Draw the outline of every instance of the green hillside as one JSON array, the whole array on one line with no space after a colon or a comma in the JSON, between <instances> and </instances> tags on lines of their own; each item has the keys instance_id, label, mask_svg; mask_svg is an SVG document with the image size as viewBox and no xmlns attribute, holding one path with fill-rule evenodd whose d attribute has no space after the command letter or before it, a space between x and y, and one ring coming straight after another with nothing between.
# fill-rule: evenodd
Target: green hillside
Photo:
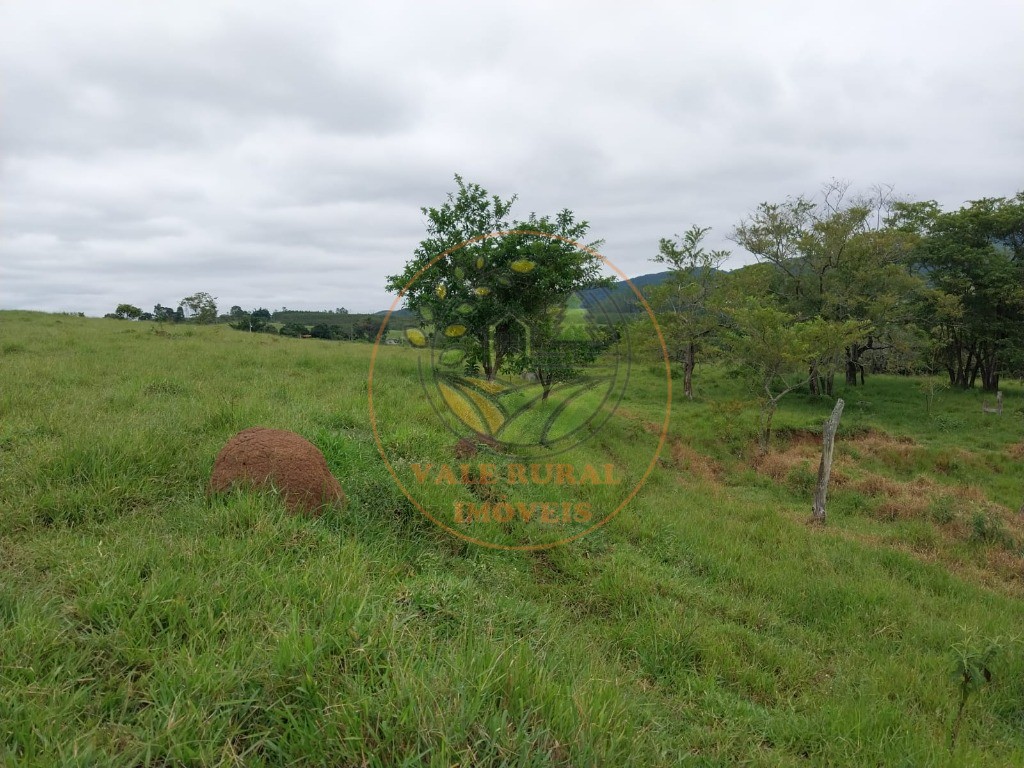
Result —
<instances>
[{"instance_id":1,"label":"green hillside","mask_svg":"<svg viewBox=\"0 0 1024 768\"><path fill-rule=\"evenodd\" d=\"M833 401L795 394L782 405L773 452L759 460L753 453L756 408L727 372L704 366L694 401L675 401L669 439L656 471L627 509L602 528L572 544L533 553L474 547L441 531L410 506L381 463L370 427L366 384L372 345L241 333L222 325L193 327L0 311L0 765L659 766L1024 766L1024 527L1017 512L1024 498L1024 387L1007 383L1003 416L981 413L979 392L941 391L928 415L918 379L876 376L846 397L826 526L808 525L822 422ZM314 520L289 516L272 493L209 499L203 491L216 453L233 433L254 425L294 430L318 445L349 498L349 507ZM405 456L450 438L431 430L430 409L415 397L416 352L394 345L378 351L380 369L410 385L382 392L378 406L409 420L393 446ZM594 445L609 457L623 454L658 421L659 367L637 360L630 373L639 388L619 408L626 419ZM989 682L974 674L953 750L949 740L961 701L954 651L971 661L993 643Z\"/></svg>"}]
</instances>

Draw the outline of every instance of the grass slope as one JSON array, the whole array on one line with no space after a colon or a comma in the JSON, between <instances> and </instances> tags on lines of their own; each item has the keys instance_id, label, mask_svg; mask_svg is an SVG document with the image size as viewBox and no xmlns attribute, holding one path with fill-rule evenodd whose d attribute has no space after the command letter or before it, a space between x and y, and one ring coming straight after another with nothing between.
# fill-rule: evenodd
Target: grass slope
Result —
<instances>
[{"instance_id":1,"label":"grass slope","mask_svg":"<svg viewBox=\"0 0 1024 768\"><path fill-rule=\"evenodd\" d=\"M494 551L465 544L439 531L410 507L381 465L370 431L365 392L370 346L242 334L223 327L160 329L153 325L0 311L0 763L7 765L766 765L1024 765L1024 659L1014 638L1022 625L1021 530L1014 513L1024 498L1022 391L1008 386L1004 417L983 416L976 393L940 393L929 418L915 381L876 377L846 397L827 527L807 526L818 429L832 403L795 396L784 403L773 454L759 461L750 454L753 411L736 383L722 371L699 369L697 402L677 402L670 443L657 471L630 507L605 527L572 545L534 553ZM270 494L207 500L203 490L217 450L233 432L255 424L295 430L319 445L350 498L349 509L313 521L289 517ZM968 701L956 750L948 749L958 699L949 650L966 635L1004 639L992 682ZM633 375L649 378L651 397L635 392L623 406L639 434L658 419L657 376L639 365ZM378 363L397 372L413 369L407 349L387 348ZM629 430L598 445L609 453L629 451ZM437 439L415 423L404 440Z\"/></svg>"}]
</instances>

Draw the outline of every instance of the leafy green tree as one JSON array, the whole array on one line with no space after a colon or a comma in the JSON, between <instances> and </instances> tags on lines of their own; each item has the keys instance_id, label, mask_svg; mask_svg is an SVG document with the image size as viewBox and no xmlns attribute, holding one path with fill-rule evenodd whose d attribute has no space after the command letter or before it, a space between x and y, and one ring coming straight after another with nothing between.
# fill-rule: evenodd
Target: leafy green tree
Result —
<instances>
[{"instance_id":1,"label":"leafy green tree","mask_svg":"<svg viewBox=\"0 0 1024 768\"><path fill-rule=\"evenodd\" d=\"M956 211L942 213L934 203L900 208L893 226L917 230L919 240L913 254L915 264L931 289L924 302L926 324L949 376L951 386L973 388L980 376L985 391L997 391L1002 372L1015 369L1024 347L1024 192L1013 198L990 198L974 201Z\"/></svg>"},{"instance_id":2,"label":"leafy green tree","mask_svg":"<svg viewBox=\"0 0 1024 768\"><path fill-rule=\"evenodd\" d=\"M807 321L799 321L790 314L750 296L743 305L732 308L730 315L731 328L727 338L728 349L751 386L761 405L759 432L759 445L762 453L767 453L770 444L773 420L781 400L793 390L805 385L812 376L840 353L850 341L866 331L865 324L857 321L831 322L818 317Z\"/></svg>"},{"instance_id":3,"label":"leafy green tree","mask_svg":"<svg viewBox=\"0 0 1024 768\"><path fill-rule=\"evenodd\" d=\"M277 329L264 317L258 317L254 314L244 313L234 321L229 323L229 326L235 329L255 333L277 333Z\"/></svg>"},{"instance_id":4,"label":"leafy green tree","mask_svg":"<svg viewBox=\"0 0 1024 768\"><path fill-rule=\"evenodd\" d=\"M188 308L191 318L201 324L209 324L215 322L217 318L217 307L215 298L209 294L204 292L199 292L183 299L179 304L179 309Z\"/></svg>"},{"instance_id":5,"label":"leafy green tree","mask_svg":"<svg viewBox=\"0 0 1024 768\"><path fill-rule=\"evenodd\" d=\"M359 319L351 327L351 329L347 334L341 326L332 326L336 328L336 338L345 338L348 334L353 340L358 339L374 342L384 321L382 316L367 315Z\"/></svg>"},{"instance_id":6,"label":"leafy green tree","mask_svg":"<svg viewBox=\"0 0 1024 768\"><path fill-rule=\"evenodd\" d=\"M544 318L538 318L531 327L530 348L519 367L533 372L542 387L542 400L547 400L555 386L564 382L577 381L589 365L593 363L602 350L608 346L613 338L611 332L588 322L568 324L566 307L553 307Z\"/></svg>"},{"instance_id":7,"label":"leafy green tree","mask_svg":"<svg viewBox=\"0 0 1024 768\"><path fill-rule=\"evenodd\" d=\"M470 365L480 368L491 381L511 362L523 363L522 353L530 325L542 321L551 309L564 304L576 290L611 283L599 277L600 257L576 246L589 232L589 222L578 220L567 208L553 217L531 215L524 222L510 219L515 197L503 199L455 175L457 188L439 208L422 208L427 220L427 235L401 273L388 277L387 288L404 296L406 307L418 313L425 323L431 324L448 338L460 339Z\"/></svg>"},{"instance_id":8,"label":"leafy green tree","mask_svg":"<svg viewBox=\"0 0 1024 768\"><path fill-rule=\"evenodd\" d=\"M119 318L126 319L138 320L142 314L142 310L139 308L130 304L122 303L117 306L114 314Z\"/></svg>"},{"instance_id":9,"label":"leafy green tree","mask_svg":"<svg viewBox=\"0 0 1024 768\"><path fill-rule=\"evenodd\" d=\"M177 322L176 313L174 309L170 307L165 307L158 304L154 306L153 317L158 322Z\"/></svg>"},{"instance_id":10,"label":"leafy green tree","mask_svg":"<svg viewBox=\"0 0 1024 768\"><path fill-rule=\"evenodd\" d=\"M887 228L887 212L892 208L891 188L878 186L872 195L849 196L847 183L835 181L825 185L818 202L802 195L779 203L763 203L733 231L732 239L774 270L770 290L782 307L800 321L820 317L829 322L864 321L865 337L853 340L841 353L847 385L856 386L858 373L864 383L864 353L879 353L912 343L914 335L905 333L914 316L914 297L924 283L905 266L912 240L903 232ZM809 382L813 393L833 393L832 371L811 371Z\"/></svg>"},{"instance_id":11,"label":"leafy green tree","mask_svg":"<svg viewBox=\"0 0 1024 768\"><path fill-rule=\"evenodd\" d=\"M329 325L321 323L321 324L314 325L310 331L310 335L314 338L329 340L338 338L338 330L337 326Z\"/></svg>"},{"instance_id":12,"label":"leafy green tree","mask_svg":"<svg viewBox=\"0 0 1024 768\"><path fill-rule=\"evenodd\" d=\"M693 398L692 377L699 348L720 326L721 318L716 306L716 291L721 281L720 267L730 254L726 250L705 250L701 243L710 228L702 228L695 225L675 239L660 239L658 255L652 260L671 266L671 275L667 280L650 291L649 302L657 317L671 359L682 364L684 375L684 394L689 400Z\"/></svg>"},{"instance_id":13,"label":"leafy green tree","mask_svg":"<svg viewBox=\"0 0 1024 768\"><path fill-rule=\"evenodd\" d=\"M287 323L281 327L279 331L280 335L297 338L309 334L308 328L304 325L296 323Z\"/></svg>"}]
</instances>

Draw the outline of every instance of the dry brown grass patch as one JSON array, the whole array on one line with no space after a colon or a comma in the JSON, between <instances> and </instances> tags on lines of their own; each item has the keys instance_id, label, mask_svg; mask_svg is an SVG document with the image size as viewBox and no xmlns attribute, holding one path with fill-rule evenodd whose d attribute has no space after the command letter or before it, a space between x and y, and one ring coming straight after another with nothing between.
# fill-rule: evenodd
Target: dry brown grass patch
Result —
<instances>
[{"instance_id":1,"label":"dry brown grass patch","mask_svg":"<svg viewBox=\"0 0 1024 768\"><path fill-rule=\"evenodd\" d=\"M830 487L843 488L850 486L852 479L846 474L840 470L837 470L834 464L830 474Z\"/></svg>"},{"instance_id":2,"label":"dry brown grass patch","mask_svg":"<svg viewBox=\"0 0 1024 768\"><path fill-rule=\"evenodd\" d=\"M876 474L869 473L856 480L851 487L858 492L870 496L878 496L893 497L905 495L907 485Z\"/></svg>"},{"instance_id":3,"label":"dry brown grass patch","mask_svg":"<svg viewBox=\"0 0 1024 768\"><path fill-rule=\"evenodd\" d=\"M923 449L912 438L903 436L891 436L879 431L871 430L853 437L837 436L836 441L837 460L842 457L844 448L852 448L861 453L865 453L886 463L898 466L909 466L918 452ZM786 443L781 453L794 453L804 457L820 456L822 448L822 436L820 432L809 430L794 430L784 434Z\"/></svg>"},{"instance_id":4,"label":"dry brown grass patch","mask_svg":"<svg viewBox=\"0 0 1024 768\"><path fill-rule=\"evenodd\" d=\"M986 553L986 567L1000 576L1005 582L1016 582L1017 586L1024 585L1024 560L1020 555L1002 548L992 547Z\"/></svg>"},{"instance_id":5,"label":"dry brown grass patch","mask_svg":"<svg viewBox=\"0 0 1024 768\"><path fill-rule=\"evenodd\" d=\"M969 502L980 505L985 505L989 504L987 495L981 488L971 485L965 486L961 485L950 489L955 496L962 501Z\"/></svg>"},{"instance_id":6,"label":"dry brown grass patch","mask_svg":"<svg viewBox=\"0 0 1024 768\"><path fill-rule=\"evenodd\" d=\"M871 431L847 441L851 446L890 466L908 468L912 466L916 456L922 449L912 438L901 436L891 436L875 431Z\"/></svg>"},{"instance_id":7,"label":"dry brown grass patch","mask_svg":"<svg viewBox=\"0 0 1024 768\"><path fill-rule=\"evenodd\" d=\"M930 499L917 495L901 494L894 497L889 498L873 510L872 516L884 520L890 521L916 519L923 517L927 514Z\"/></svg>"},{"instance_id":8,"label":"dry brown grass patch","mask_svg":"<svg viewBox=\"0 0 1024 768\"><path fill-rule=\"evenodd\" d=\"M808 460L804 457L787 453L773 453L754 458L754 468L760 473L767 476L776 481L782 481L789 475L792 470L802 465Z\"/></svg>"},{"instance_id":9,"label":"dry brown grass patch","mask_svg":"<svg viewBox=\"0 0 1024 768\"><path fill-rule=\"evenodd\" d=\"M720 485L725 470L720 463L713 458L697 451L685 443L677 436L670 435L668 440L672 466L676 469L714 485ZM649 433L658 434L662 431L662 425L651 422L643 422L644 429Z\"/></svg>"},{"instance_id":10,"label":"dry brown grass patch","mask_svg":"<svg viewBox=\"0 0 1024 768\"><path fill-rule=\"evenodd\" d=\"M786 439L787 445L789 447L805 446L821 450L823 438L821 433L816 431L804 429L788 431L784 433L784 439Z\"/></svg>"},{"instance_id":11,"label":"dry brown grass patch","mask_svg":"<svg viewBox=\"0 0 1024 768\"><path fill-rule=\"evenodd\" d=\"M674 436L671 440L671 453L673 466L678 469L711 484L720 484L722 468L714 459L698 452Z\"/></svg>"}]
</instances>

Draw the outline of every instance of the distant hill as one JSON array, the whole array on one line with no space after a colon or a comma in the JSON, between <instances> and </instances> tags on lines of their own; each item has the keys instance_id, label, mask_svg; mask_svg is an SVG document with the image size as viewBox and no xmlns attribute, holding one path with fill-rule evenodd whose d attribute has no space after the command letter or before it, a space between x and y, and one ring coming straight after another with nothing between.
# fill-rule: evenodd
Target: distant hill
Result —
<instances>
[{"instance_id":1,"label":"distant hill","mask_svg":"<svg viewBox=\"0 0 1024 768\"><path fill-rule=\"evenodd\" d=\"M586 289L577 293L582 307L594 314L600 315L604 320L614 320L620 317L632 315L643 311L633 290L626 281L622 280L615 283L609 288ZM665 271L630 278L630 282L643 293L648 289L658 285L668 278L671 272ZM392 322L401 319L412 320L415 316L410 310L403 308L395 311L392 315ZM387 310L382 310L373 314L381 316L387 314Z\"/></svg>"},{"instance_id":2,"label":"distant hill","mask_svg":"<svg viewBox=\"0 0 1024 768\"><path fill-rule=\"evenodd\" d=\"M632 287L623 279L608 288L589 289L578 292L583 306L593 314L606 316L610 319L640 313L642 308ZM666 271L629 278L632 285L642 293L646 294L647 290L662 283L670 276L671 272Z\"/></svg>"}]
</instances>

